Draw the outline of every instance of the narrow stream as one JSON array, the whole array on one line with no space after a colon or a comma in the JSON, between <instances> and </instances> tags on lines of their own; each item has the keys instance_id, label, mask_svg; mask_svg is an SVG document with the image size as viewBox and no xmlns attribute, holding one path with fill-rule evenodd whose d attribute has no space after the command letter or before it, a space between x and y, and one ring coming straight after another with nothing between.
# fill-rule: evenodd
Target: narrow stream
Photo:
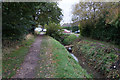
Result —
<instances>
[{"instance_id":1,"label":"narrow stream","mask_svg":"<svg viewBox=\"0 0 120 80\"><path fill-rule=\"evenodd\" d=\"M90 74L92 74L92 77L95 78L104 78L104 76L100 74L90 66L88 65L83 56L78 56L76 57L72 52L72 47L68 47L66 48L68 51L79 64L82 68L83 68Z\"/></svg>"},{"instance_id":2,"label":"narrow stream","mask_svg":"<svg viewBox=\"0 0 120 80\"><path fill-rule=\"evenodd\" d=\"M69 47L65 49L69 50L68 51L73 57L77 62L79 62L77 57L72 53L71 54L72 50L72 47Z\"/></svg>"},{"instance_id":3,"label":"narrow stream","mask_svg":"<svg viewBox=\"0 0 120 80\"><path fill-rule=\"evenodd\" d=\"M74 54L70 53L77 62L79 62L77 58Z\"/></svg>"}]
</instances>

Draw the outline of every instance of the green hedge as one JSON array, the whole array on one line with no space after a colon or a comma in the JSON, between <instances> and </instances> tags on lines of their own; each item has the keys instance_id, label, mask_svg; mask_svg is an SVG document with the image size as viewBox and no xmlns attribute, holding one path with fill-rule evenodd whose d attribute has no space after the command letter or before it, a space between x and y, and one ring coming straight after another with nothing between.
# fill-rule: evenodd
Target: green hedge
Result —
<instances>
[{"instance_id":1,"label":"green hedge","mask_svg":"<svg viewBox=\"0 0 120 80\"><path fill-rule=\"evenodd\" d=\"M62 31L59 24L54 23L50 23L47 25L45 25L46 30L47 28L46 34L56 39L56 40L60 40L60 38L63 34L62 35Z\"/></svg>"},{"instance_id":2,"label":"green hedge","mask_svg":"<svg viewBox=\"0 0 120 80\"><path fill-rule=\"evenodd\" d=\"M69 45L73 43L77 38L76 35L72 34L70 35L63 40L63 44L65 45Z\"/></svg>"},{"instance_id":3,"label":"green hedge","mask_svg":"<svg viewBox=\"0 0 120 80\"><path fill-rule=\"evenodd\" d=\"M90 20L86 20L86 23L85 25L81 26L80 30L81 28L81 35L87 37L91 37L91 38L103 41L110 42L115 44L120 45L120 21L119 23L117 18L113 23L109 24L106 24L105 18L103 17L104 18L100 18L96 23L92 24L87 22L88 21Z\"/></svg>"}]
</instances>

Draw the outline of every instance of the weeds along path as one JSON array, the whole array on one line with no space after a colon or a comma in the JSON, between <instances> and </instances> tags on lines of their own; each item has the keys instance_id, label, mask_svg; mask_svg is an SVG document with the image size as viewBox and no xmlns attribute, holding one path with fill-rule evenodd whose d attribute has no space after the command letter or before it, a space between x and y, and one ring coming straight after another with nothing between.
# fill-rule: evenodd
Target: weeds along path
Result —
<instances>
[{"instance_id":1,"label":"weeds along path","mask_svg":"<svg viewBox=\"0 0 120 80\"><path fill-rule=\"evenodd\" d=\"M37 56L40 54L40 49L42 38L43 37L39 35L36 39L35 41L31 46L29 50L29 52L27 56L26 56L24 61L19 70L18 69L16 75L11 78L34 78L35 76L36 69L35 71L35 69L38 64L38 60L41 59Z\"/></svg>"}]
</instances>

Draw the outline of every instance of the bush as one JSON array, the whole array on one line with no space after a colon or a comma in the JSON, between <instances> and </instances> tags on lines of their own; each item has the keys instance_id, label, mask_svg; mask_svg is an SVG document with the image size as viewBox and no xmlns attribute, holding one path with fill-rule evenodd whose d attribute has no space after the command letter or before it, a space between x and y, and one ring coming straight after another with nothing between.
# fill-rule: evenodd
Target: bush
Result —
<instances>
[{"instance_id":1,"label":"bush","mask_svg":"<svg viewBox=\"0 0 120 80\"><path fill-rule=\"evenodd\" d=\"M119 35L120 37L120 31L119 33L120 27L118 26L119 27L115 27L115 25L111 24L105 24L105 23L104 18L102 18L96 23L95 27L96 25L96 28L94 28L91 34L91 37L95 39L102 40L103 41L112 42L118 45L120 45L120 42L118 42L120 39ZM104 22L102 22L103 20Z\"/></svg>"},{"instance_id":2,"label":"bush","mask_svg":"<svg viewBox=\"0 0 120 80\"><path fill-rule=\"evenodd\" d=\"M65 39L71 34L62 34L59 39L58 41L62 44L65 44L63 43L64 39Z\"/></svg>"},{"instance_id":3,"label":"bush","mask_svg":"<svg viewBox=\"0 0 120 80\"><path fill-rule=\"evenodd\" d=\"M47 28L46 34L54 38L59 41L59 40L62 35L62 31L59 24L54 23L50 23L47 25L45 25L46 30Z\"/></svg>"},{"instance_id":4,"label":"bush","mask_svg":"<svg viewBox=\"0 0 120 80\"><path fill-rule=\"evenodd\" d=\"M69 45L73 43L75 39L76 40L77 39L76 35L72 34L70 35L66 38L63 40L63 44L65 45Z\"/></svg>"},{"instance_id":5,"label":"bush","mask_svg":"<svg viewBox=\"0 0 120 80\"><path fill-rule=\"evenodd\" d=\"M98 21L93 24L93 23L89 21L92 19L88 20L90 19L86 20L85 20L79 24L82 25L80 27L80 31L82 32L80 32L82 36L88 37L92 37L91 38L103 41L110 42L115 44L120 45L120 25L119 27L120 23L118 22L119 16L114 22L110 23L106 23L106 18L105 17L101 17L97 20Z\"/></svg>"},{"instance_id":6,"label":"bush","mask_svg":"<svg viewBox=\"0 0 120 80\"><path fill-rule=\"evenodd\" d=\"M79 27L77 26L72 26L72 32L78 31L79 29Z\"/></svg>"},{"instance_id":7,"label":"bush","mask_svg":"<svg viewBox=\"0 0 120 80\"><path fill-rule=\"evenodd\" d=\"M86 37L90 37L91 31L91 30L90 26L86 25L83 29L82 27L81 34L81 35Z\"/></svg>"}]
</instances>

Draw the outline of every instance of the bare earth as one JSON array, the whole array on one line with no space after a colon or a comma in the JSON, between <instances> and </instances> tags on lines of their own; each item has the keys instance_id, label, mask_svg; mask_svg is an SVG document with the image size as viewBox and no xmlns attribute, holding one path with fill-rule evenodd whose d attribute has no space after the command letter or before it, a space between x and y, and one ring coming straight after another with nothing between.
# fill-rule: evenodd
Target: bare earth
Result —
<instances>
[{"instance_id":1,"label":"bare earth","mask_svg":"<svg viewBox=\"0 0 120 80\"><path fill-rule=\"evenodd\" d=\"M29 50L29 52L27 56L25 58L24 62L21 66L19 70L18 69L16 75L11 78L35 78L35 69L38 64L38 60L40 60L39 56L40 52L40 47L42 39L42 36L38 36L35 41L31 46Z\"/></svg>"}]
</instances>

